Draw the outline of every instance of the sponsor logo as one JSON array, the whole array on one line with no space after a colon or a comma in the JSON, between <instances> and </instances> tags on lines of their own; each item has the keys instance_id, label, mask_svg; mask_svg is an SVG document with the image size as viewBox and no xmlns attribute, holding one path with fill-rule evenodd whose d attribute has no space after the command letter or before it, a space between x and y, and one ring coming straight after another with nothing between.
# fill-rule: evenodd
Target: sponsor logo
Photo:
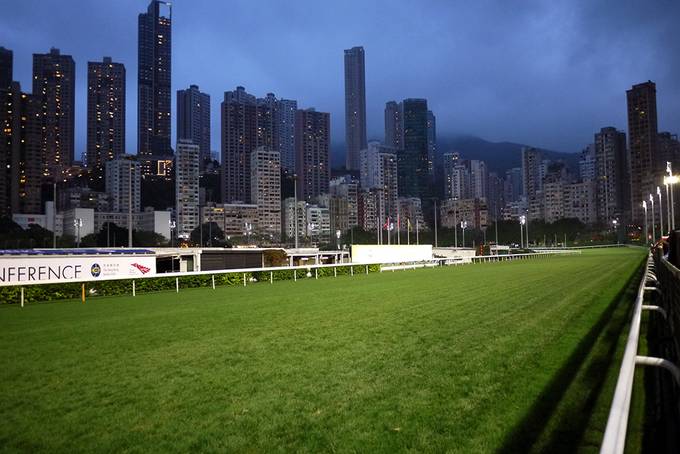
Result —
<instances>
[{"instance_id":1,"label":"sponsor logo","mask_svg":"<svg viewBox=\"0 0 680 454\"><path fill-rule=\"evenodd\" d=\"M150 270L150 268L149 268L137 263L133 263L130 265L136 268L143 274L145 274L149 272Z\"/></svg>"},{"instance_id":2,"label":"sponsor logo","mask_svg":"<svg viewBox=\"0 0 680 454\"><path fill-rule=\"evenodd\" d=\"M93 277L98 277L101 273L101 268L98 263L94 263L91 267L91 273Z\"/></svg>"}]
</instances>

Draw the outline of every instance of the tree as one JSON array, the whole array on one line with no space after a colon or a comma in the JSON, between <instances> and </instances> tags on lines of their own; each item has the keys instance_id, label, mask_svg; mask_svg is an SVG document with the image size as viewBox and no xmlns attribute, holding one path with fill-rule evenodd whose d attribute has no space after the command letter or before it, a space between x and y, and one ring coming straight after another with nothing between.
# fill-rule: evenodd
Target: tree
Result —
<instances>
[{"instance_id":1,"label":"tree","mask_svg":"<svg viewBox=\"0 0 680 454\"><path fill-rule=\"evenodd\" d=\"M227 245L224 233L217 223L213 222L210 222L196 228L190 233L190 240L193 244L198 245L208 246L208 245L221 247ZM201 239L201 230L202 232L202 242Z\"/></svg>"}]
</instances>

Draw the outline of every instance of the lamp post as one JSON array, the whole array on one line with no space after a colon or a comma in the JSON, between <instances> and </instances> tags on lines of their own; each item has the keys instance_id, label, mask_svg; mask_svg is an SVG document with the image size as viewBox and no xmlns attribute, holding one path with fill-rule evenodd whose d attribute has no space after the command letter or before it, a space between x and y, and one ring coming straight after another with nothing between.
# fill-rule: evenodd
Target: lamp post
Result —
<instances>
[{"instance_id":1,"label":"lamp post","mask_svg":"<svg viewBox=\"0 0 680 454\"><path fill-rule=\"evenodd\" d=\"M654 204L654 198L651 193L650 195L649 193L649 200L651 204L651 222L652 240L652 244L656 243L655 232L655 225Z\"/></svg>"},{"instance_id":2,"label":"lamp post","mask_svg":"<svg viewBox=\"0 0 680 454\"><path fill-rule=\"evenodd\" d=\"M437 224L437 199L434 199L434 237L435 247L438 247Z\"/></svg>"},{"instance_id":3,"label":"lamp post","mask_svg":"<svg viewBox=\"0 0 680 454\"><path fill-rule=\"evenodd\" d=\"M521 215L519 219L520 223L520 246L523 250L524 248L524 226L526 222L526 217L525 215Z\"/></svg>"},{"instance_id":4,"label":"lamp post","mask_svg":"<svg viewBox=\"0 0 680 454\"><path fill-rule=\"evenodd\" d=\"M76 234L77 248L80 248L81 234L81 227L83 226L83 222L82 218L78 218L74 219L74 226L76 230Z\"/></svg>"},{"instance_id":5,"label":"lamp post","mask_svg":"<svg viewBox=\"0 0 680 454\"><path fill-rule=\"evenodd\" d=\"M342 231L338 229L337 231L336 229L336 246L338 250L340 249L340 245L339 242L341 235Z\"/></svg>"},{"instance_id":6,"label":"lamp post","mask_svg":"<svg viewBox=\"0 0 680 454\"><path fill-rule=\"evenodd\" d=\"M613 228L617 241L617 245L619 244L619 240L618 231L617 226L618 228L618 221L619 220L616 219L612 220Z\"/></svg>"},{"instance_id":7,"label":"lamp post","mask_svg":"<svg viewBox=\"0 0 680 454\"><path fill-rule=\"evenodd\" d=\"M247 244L250 245L250 240L252 229L252 223L245 222L245 231L247 240Z\"/></svg>"},{"instance_id":8,"label":"lamp post","mask_svg":"<svg viewBox=\"0 0 680 454\"><path fill-rule=\"evenodd\" d=\"M528 234L529 220L528 216L529 215L525 216L525 231L526 237L525 246L528 250L529 246L529 232Z\"/></svg>"},{"instance_id":9,"label":"lamp post","mask_svg":"<svg viewBox=\"0 0 680 454\"><path fill-rule=\"evenodd\" d=\"M642 201L642 206L644 210L645 214L644 232L644 236L645 240L644 239L644 244L648 244L648 238L649 240L648 234L647 207L646 201Z\"/></svg>"},{"instance_id":10,"label":"lamp post","mask_svg":"<svg viewBox=\"0 0 680 454\"><path fill-rule=\"evenodd\" d=\"M657 188L656 192L658 196L659 202L659 206L660 216L659 214L660 220L660 238L663 237L664 230L663 217L662 200L661 191L659 186L657 186Z\"/></svg>"},{"instance_id":11,"label":"lamp post","mask_svg":"<svg viewBox=\"0 0 680 454\"><path fill-rule=\"evenodd\" d=\"M671 162L667 162L667 168L668 176L663 180L667 181L670 186L670 195L671 215L671 219L670 230L675 230L675 225L674 202L674 185L679 181L678 177L673 175L672 172Z\"/></svg>"},{"instance_id":12,"label":"lamp post","mask_svg":"<svg viewBox=\"0 0 680 454\"><path fill-rule=\"evenodd\" d=\"M298 212L297 189L297 175L295 174L293 175L294 191L294 243L295 249L299 249L298 228Z\"/></svg>"},{"instance_id":13,"label":"lamp post","mask_svg":"<svg viewBox=\"0 0 680 454\"><path fill-rule=\"evenodd\" d=\"M173 232L173 231L176 227L176 222L173 220L169 220L170 236L172 237L170 238L171 242L170 243L171 247L174 247Z\"/></svg>"},{"instance_id":14,"label":"lamp post","mask_svg":"<svg viewBox=\"0 0 680 454\"><path fill-rule=\"evenodd\" d=\"M664 177L664 184L666 192L667 224L669 234L672 229L671 226L671 206L669 190L669 185L670 185L667 180L667 177Z\"/></svg>"},{"instance_id":15,"label":"lamp post","mask_svg":"<svg viewBox=\"0 0 680 454\"><path fill-rule=\"evenodd\" d=\"M465 245L465 230L467 227L467 221L461 221L462 238L462 246L464 249Z\"/></svg>"}]
</instances>

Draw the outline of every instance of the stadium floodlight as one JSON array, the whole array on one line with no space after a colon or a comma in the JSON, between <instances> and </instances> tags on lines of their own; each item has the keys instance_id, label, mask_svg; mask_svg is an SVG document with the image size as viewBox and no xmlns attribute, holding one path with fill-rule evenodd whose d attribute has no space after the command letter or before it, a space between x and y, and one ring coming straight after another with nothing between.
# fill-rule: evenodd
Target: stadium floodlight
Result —
<instances>
[{"instance_id":1,"label":"stadium floodlight","mask_svg":"<svg viewBox=\"0 0 680 454\"><path fill-rule=\"evenodd\" d=\"M664 237L663 236L664 231L663 218L662 199L660 187L658 185L657 188L656 192L658 196L659 202L659 207L660 215L659 213L660 219L660 237Z\"/></svg>"},{"instance_id":2,"label":"stadium floodlight","mask_svg":"<svg viewBox=\"0 0 680 454\"><path fill-rule=\"evenodd\" d=\"M666 169L668 173L668 177L664 177L664 184L670 187L670 192L671 220L669 226L669 230L675 230L674 200L674 186L680 179L678 176L672 174L672 167L671 162L667 162L667 166Z\"/></svg>"},{"instance_id":3,"label":"stadium floodlight","mask_svg":"<svg viewBox=\"0 0 680 454\"><path fill-rule=\"evenodd\" d=\"M648 220L647 213L647 206L646 201L642 201L642 206L644 210L645 214L645 230L644 228L645 243L647 243L649 238L648 233L648 225L647 218Z\"/></svg>"},{"instance_id":4,"label":"stadium floodlight","mask_svg":"<svg viewBox=\"0 0 680 454\"><path fill-rule=\"evenodd\" d=\"M651 220L652 240L652 244L656 243L655 232L655 225L654 204L654 198L651 193L650 195L649 193L649 200L651 204Z\"/></svg>"},{"instance_id":5,"label":"stadium floodlight","mask_svg":"<svg viewBox=\"0 0 680 454\"><path fill-rule=\"evenodd\" d=\"M524 226L526 223L526 216L522 214L519 218L520 228L520 248L524 249Z\"/></svg>"}]
</instances>

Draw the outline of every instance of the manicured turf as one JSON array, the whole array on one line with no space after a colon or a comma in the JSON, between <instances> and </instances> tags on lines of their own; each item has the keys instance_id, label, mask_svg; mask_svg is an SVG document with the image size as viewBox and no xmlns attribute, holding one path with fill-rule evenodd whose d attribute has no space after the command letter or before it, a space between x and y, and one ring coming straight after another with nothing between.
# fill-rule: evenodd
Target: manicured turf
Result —
<instances>
[{"instance_id":1,"label":"manicured turf","mask_svg":"<svg viewBox=\"0 0 680 454\"><path fill-rule=\"evenodd\" d=\"M609 364L615 353L627 310L621 293L645 255L640 249L589 250L580 256L430 269L227 288L187 290L130 297L92 298L85 304L70 302L0 308L0 448L27 451L173 451L322 452L333 451L390 452L408 450L470 452L596 449L609 398L599 391L611 392Z\"/></svg>"}]
</instances>

